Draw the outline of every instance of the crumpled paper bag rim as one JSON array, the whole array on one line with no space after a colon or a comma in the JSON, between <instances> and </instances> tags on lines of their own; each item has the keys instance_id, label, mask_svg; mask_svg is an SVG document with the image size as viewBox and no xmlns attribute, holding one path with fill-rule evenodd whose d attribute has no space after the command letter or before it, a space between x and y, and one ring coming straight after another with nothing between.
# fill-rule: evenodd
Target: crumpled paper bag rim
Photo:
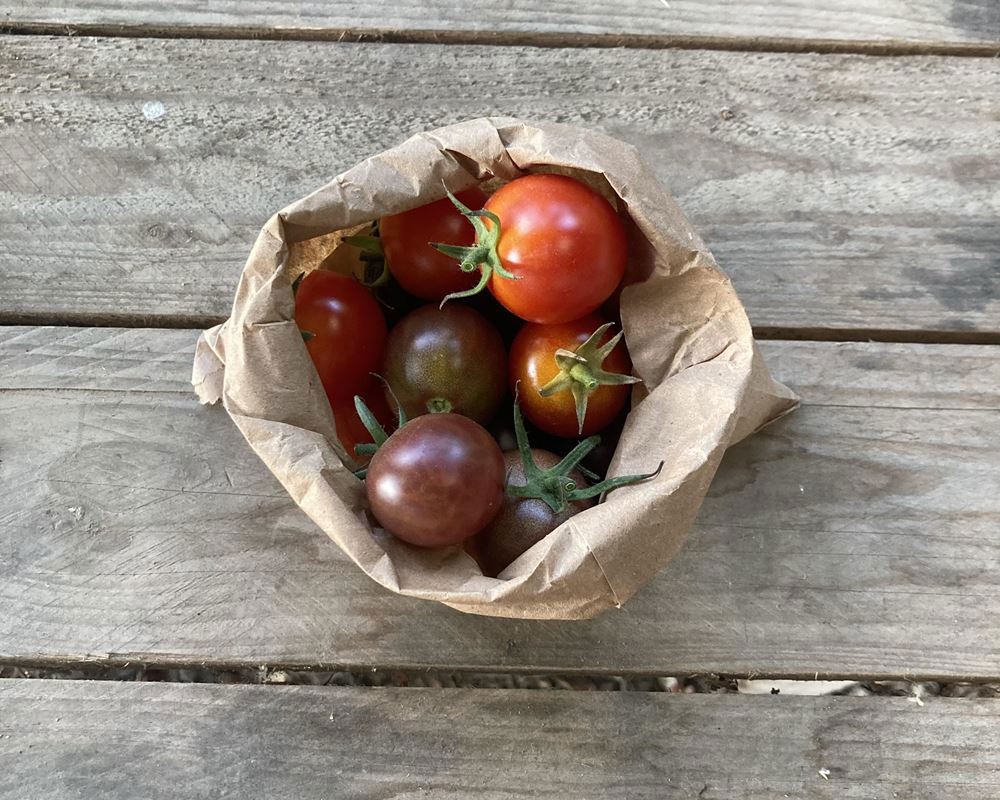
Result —
<instances>
[{"instance_id":1,"label":"crumpled paper bag rim","mask_svg":"<svg viewBox=\"0 0 1000 800\"><path fill-rule=\"evenodd\" d=\"M586 618L622 604L676 554L688 532L726 447L795 408L798 399L769 375L753 339L752 329L731 285L675 203L641 161L635 149L602 134L551 123L529 123L508 117L471 120L417 135L337 176L330 183L279 212L265 224L243 271L229 320L203 334L196 348L192 382L203 403L220 400L249 443L298 504L363 571L393 592L442 602L463 611L498 616L563 619ZM630 267L621 301L622 321L636 373L644 378L608 474L644 473L663 459L666 467L655 480L614 491L603 502L575 516L520 557L496 579L484 577L460 547L425 550L401 543L369 523L361 484L345 464L328 403L296 327L288 264L289 244L353 227L443 197L445 184L454 191L494 177L510 180L528 171L577 172L589 182L602 179L617 198L631 232Z\"/></svg>"}]
</instances>

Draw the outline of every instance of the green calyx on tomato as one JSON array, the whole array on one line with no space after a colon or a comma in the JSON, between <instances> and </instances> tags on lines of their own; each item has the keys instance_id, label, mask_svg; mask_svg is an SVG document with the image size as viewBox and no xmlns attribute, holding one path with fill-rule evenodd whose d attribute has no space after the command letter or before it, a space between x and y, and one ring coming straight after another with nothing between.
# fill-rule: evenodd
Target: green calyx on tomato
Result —
<instances>
[{"instance_id":1,"label":"green calyx on tomato","mask_svg":"<svg viewBox=\"0 0 1000 800\"><path fill-rule=\"evenodd\" d=\"M557 465L543 470L536 464L532 454L519 404L515 397L514 408L514 427L525 478L524 485L507 484L506 493L511 497L540 499L556 513L564 511L572 502L599 496L618 488L651 479L659 474L663 466L662 460L654 472L641 475L621 476L600 481L589 486L579 487L570 474L575 469L580 469L580 463L600 442L600 437L595 435L581 441Z\"/></svg>"},{"instance_id":2,"label":"green calyx on tomato","mask_svg":"<svg viewBox=\"0 0 1000 800\"><path fill-rule=\"evenodd\" d=\"M389 273L378 228L377 221L369 234L360 234L344 238L345 243L360 250L360 257L363 264L363 273L360 279L361 283L370 288L377 288L388 283Z\"/></svg>"},{"instance_id":3,"label":"green calyx on tomato","mask_svg":"<svg viewBox=\"0 0 1000 800\"><path fill-rule=\"evenodd\" d=\"M480 278L476 285L469 289L449 294L442 299L441 307L449 300L469 297L477 294L485 288L494 274L505 279L515 280L519 278L504 267L497 251L501 232L500 218L494 213L485 209L472 210L459 200L451 191L446 189L447 196L455 206L469 221L474 227L476 234L475 244L468 246L453 245L431 241L431 246L443 254L458 259L460 269L464 272L480 271ZM493 225L487 225L484 219L488 220Z\"/></svg>"},{"instance_id":4,"label":"green calyx on tomato","mask_svg":"<svg viewBox=\"0 0 1000 800\"><path fill-rule=\"evenodd\" d=\"M600 345L601 339L614 323L606 323L598 328L587 340L573 351L561 348L555 351L555 360L560 370L558 375L538 390L540 395L547 397L567 390L571 392L575 401L579 433L583 431L589 396L602 385L625 385L641 382L641 377L605 371L602 367L604 361L614 349L625 332L620 331L604 345Z\"/></svg>"},{"instance_id":5,"label":"green calyx on tomato","mask_svg":"<svg viewBox=\"0 0 1000 800\"><path fill-rule=\"evenodd\" d=\"M388 440L389 436L375 415L370 409L360 395L355 395L354 400L354 405L358 416L372 438L372 443L355 444L354 451L355 456L373 456L384 443ZM400 429L407 423L408 419L402 406L396 402L397 412L397 421L396 430ZM361 479L366 477L367 469L363 468L354 472L355 476ZM392 394L391 388L386 384L387 391Z\"/></svg>"}]
</instances>

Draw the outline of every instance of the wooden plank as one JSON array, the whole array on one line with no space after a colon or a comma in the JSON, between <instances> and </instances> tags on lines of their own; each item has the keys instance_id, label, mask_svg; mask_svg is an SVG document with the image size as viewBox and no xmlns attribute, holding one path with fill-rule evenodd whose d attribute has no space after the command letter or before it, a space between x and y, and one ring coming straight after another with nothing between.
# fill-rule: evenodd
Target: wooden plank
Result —
<instances>
[{"instance_id":1,"label":"wooden plank","mask_svg":"<svg viewBox=\"0 0 1000 800\"><path fill-rule=\"evenodd\" d=\"M760 342L771 370L795 380L795 389L809 405L1000 410L1000 362L994 347L856 342L776 341ZM189 370L197 331L15 326L0 327L0 390L61 390L189 393ZM926 366L929 358L932 364L948 364L947 380Z\"/></svg>"},{"instance_id":2,"label":"wooden plank","mask_svg":"<svg viewBox=\"0 0 1000 800\"><path fill-rule=\"evenodd\" d=\"M497 799L518 796L556 798L740 798L980 800L1000 793L1000 703L936 698L919 706L903 698L811 698L512 690L355 689L340 687L284 687L181 684L8 680L0 683L0 765L7 780L0 784L0 798L136 797L174 799L181 785L187 798L266 797L275 799L424 797Z\"/></svg>"},{"instance_id":3,"label":"wooden plank","mask_svg":"<svg viewBox=\"0 0 1000 800\"><path fill-rule=\"evenodd\" d=\"M690 51L591 50L582 70L579 51L557 49L333 44L323 43L6 37L0 45L0 93L6 98L0 144L0 320L203 324L227 314L238 273L256 232L269 214L361 159L420 130L482 114L514 114L597 127L638 146L714 248L760 328L870 332L885 337L970 337L970 341L1000 341L1000 269L997 262L1000 60L964 58L901 58Z\"/></svg>"},{"instance_id":4,"label":"wooden plank","mask_svg":"<svg viewBox=\"0 0 1000 800\"><path fill-rule=\"evenodd\" d=\"M765 674L771 676L997 678L1000 674L1000 499L997 353L994 347L764 342L779 377L803 391L804 408L728 453L682 555L621 610L575 624L478 618L390 594L364 576L302 515L252 453L221 409L200 408L185 386L195 331L0 328L0 589L0 661L73 661L404 667L555 672ZM872 366L887 377L873 389ZM881 370L888 362L909 373Z\"/></svg>"},{"instance_id":5,"label":"wooden plank","mask_svg":"<svg viewBox=\"0 0 1000 800\"><path fill-rule=\"evenodd\" d=\"M10 24L124 26L128 31L150 27L183 33L193 28L216 32L241 32L250 29L309 35L325 30L370 31L390 36L396 33L476 33L493 38L510 34L559 35L599 42L604 37L614 42L633 36L675 39L794 41L960 44L997 43L1000 39L1000 15L991 0L882 0L878 4L861 0L834 0L819 7L804 0L757 1L733 4L718 0L589 0L585 3L557 0L542 4L523 2L494 3L487 0L404 0L392 3L382 0L361 4L346 1L277 3L272 0L216 0L207 3L190 0L136 4L121 0L87 3L76 0L36 0L29 5L8 2L0 6L0 15Z\"/></svg>"},{"instance_id":6,"label":"wooden plank","mask_svg":"<svg viewBox=\"0 0 1000 800\"><path fill-rule=\"evenodd\" d=\"M817 358L817 348L810 342L769 341L760 343L772 371L795 381L795 389L809 405L834 405L863 408L881 407L1000 410L1000 361L996 347L957 347L953 345L899 344L890 347L870 342L842 342L823 345L821 358ZM929 366L946 365L946 377Z\"/></svg>"}]
</instances>

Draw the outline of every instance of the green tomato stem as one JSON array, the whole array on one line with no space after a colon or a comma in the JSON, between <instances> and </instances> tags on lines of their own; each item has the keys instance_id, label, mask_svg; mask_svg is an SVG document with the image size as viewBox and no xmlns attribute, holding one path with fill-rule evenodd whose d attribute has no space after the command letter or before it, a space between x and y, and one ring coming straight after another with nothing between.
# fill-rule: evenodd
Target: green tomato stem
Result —
<instances>
[{"instance_id":1,"label":"green tomato stem","mask_svg":"<svg viewBox=\"0 0 1000 800\"><path fill-rule=\"evenodd\" d=\"M362 234L353 236L346 237L343 241L351 246L361 250L363 254L372 256L383 257L384 253L380 238L373 235Z\"/></svg>"},{"instance_id":2,"label":"green tomato stem","mask_svg":"<svg viewBox=\"0 0 1000 800\"><path fill-rule=\"evenodd\" d=\"M594 391L600 384L598 380L593 376L587 366L580 364L575 364L569 371L569 376L571 380L581 385L589 392Z\"/></svg>"},{"instance_id":3,"label":"green tomato stem","mask_svg":"<svg viewBox=\"0 0 1000 800\"><path fill-rule=\"evenodd\" d=\"M446 187L447 196L455 206L471 223L476 233L476 242L470 246L462 246L431 242L430 245L442 253L459 261L459 268L465 272L480 271L480 278L476 285L470 289L449 294L441 301L441 307L448 301L472 296L482 291L494 275L511 280L519 279L504 267L497 250L501 233L501 223L499 217L494 213L485 209L475 210L470 209L465 205ZM484 220L488 220L493 225L487 225Z\"/></svg>"},{"instance_id":4,"label":"green tomato stem","mask_svg":"<svg viewBox=\"0 0 1000 800\"><path fill-rule=\"evenodd\" d=\"M553 356L560 371L553 379L539 389L539 395L546 397L568 390L573 394L576 410L579 433L582 433L588 404L589 396L602 385L621 385L642 382L637 376L612 373L603 369L603 362L618 344L624 334L622 330L601 347L599 343L607 331L612 327L612 323L605 323L590 335L587 340L573 351L558 349Z\"/></svg>"},{"instance_id":5,"label":"green tomato stem","mask_svg":"<svg viewBox=\"0 0 1000 800\"><path fill-rule=\"evenodd\" d=\"M388 439L388 435L361 397L356 395L354 399L355 408L361 421L372 437L375 447L377 448L384 444Z\"/></svg>"},{"instance_id":6,"label":"green tomato stem","mask_svg":"<svg viewBox=\"0 0 1000 800\"><path fill-rule=\"evenodd\" d=\"M440 397L436 397L427 401L426 406L429 413L446 413L451 412L453 407L451 402L448 399Z\"/></svg>"},{"instance_id":7,"label":"green tomato stem","mask_svg":"<svg viewBox=\"0 0 1000 800\"><path fill-rule=\"evenodd\" d=\"M622 476L608 479L582 489L575 489L569 493L569 500L581 500L607 493L621 487L631 485L654 478L659 475L664 465L662 460L655 471L642 475Z\"/></svg>"},{"instance_id":8,"label":"green tomato stem","mask_svg":"<svg viewBox=\"0 0 1000 800\"><path fill-rule=\"evenodd\" d=\"M571 502L591 498L624 486L640 482L658 475L663 465L662 461L656 471L645 475L623 476L597 482L591 486L579 487L569 475L579 464L600 442L600 436L592 436L580 442L556 465L543 471L534 461L515 390L515 399L513 411L515 433L525 479L525 485L513 485L508 482L506 493L512 497L543 500L556 514L564 511Z\"/></svg>"},{"instance_id":9,"label":"green tomato stem","mask_svg":"<svg viewBox=\"0 0 1000 800\"><path fill-rule=\"evenodd\" d=\"M362 234L344 238L345 243L360 250L360 257L364 265L363 274L359 281L368 288L376 288L386 285L389 279L389 272L382 245L378 232L378 224L372 226L372 234Z\"/></svg>"}]
</instances>

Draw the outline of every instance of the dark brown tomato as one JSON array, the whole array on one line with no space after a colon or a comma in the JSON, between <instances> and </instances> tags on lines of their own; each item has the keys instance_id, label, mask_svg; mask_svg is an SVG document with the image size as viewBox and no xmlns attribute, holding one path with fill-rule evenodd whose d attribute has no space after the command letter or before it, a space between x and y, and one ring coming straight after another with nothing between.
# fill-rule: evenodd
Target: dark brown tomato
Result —
<instances>
[{"instance_id":1,"label":"dark brown tomato","mask_svg":"<svg viewBox=\"0 0 1000 800\"><path fill-rule=\"evenodd\" d=\"M372 512L380 524L394 536L415 545L430 547L456 544L476 534L492 521L503 505L505 480L504 457L497 444L485 429L468 418L456 414L442 413L415 418L391 435L371 459L366 480L366 492Z\"/></svg>"},{"instance_id":2,"label":"dark brown tomato","mask_svg":"<svg viewBox=\"0 0 1000 800\"><path fill-rule=\"evenodd\" d=\"M459 303L449 303L442 310L433 305L423 306L403 318L390 332L386 345L382 374L409 418L437 411L452 411L485 424L493 418L506 392L506 351L499 333L481 314Z\"/></svg>"},{"instance_id":3,"label":"dark brown tomato","mask_svg":"<svg viewBox=\"0 0 1000 800\"><path fill-rule=\"evenodd\" d=\"M564 511L556 513L543 500L511 497L505 494L503 507L490 525L467 543L466 549L476 560L485 575L495 577L522 554L569 518L593 505L595 500L589 499L571 502ZM518 451L509 451L503 454L510 484L523 486L526 478ZM545 450L531 449L535 462L543 470L553 467L561 460L560 456ZM588 485L584 477L574 469L569 475L581 489Z\"/></svg>"}]
</instances>

